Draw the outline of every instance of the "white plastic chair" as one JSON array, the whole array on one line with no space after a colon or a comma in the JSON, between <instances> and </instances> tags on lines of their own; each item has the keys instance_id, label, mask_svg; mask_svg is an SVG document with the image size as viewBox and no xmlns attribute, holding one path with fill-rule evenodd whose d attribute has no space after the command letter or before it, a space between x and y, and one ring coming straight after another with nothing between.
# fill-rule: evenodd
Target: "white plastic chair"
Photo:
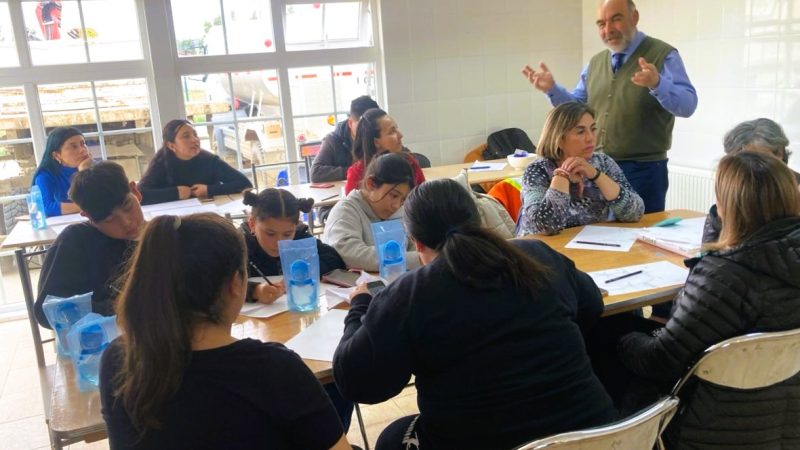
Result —
<instances>
[{"instance_id":1,"label":"white plastic chair","mask_svg":"<svg viewBox=\"0 0 800 450\"><path fill-rule=\"evenodd\" d=\"M674 414L678 405L678 400L672 396L663 399L646 409L626 419L609 425L583 430L563 433L533 441L517 448L517 450L537 450L541 449L560 450L586 450L603 449L626 450L648 450L657 445L659 449L663 449L663 445L660 441L660 434L669 422Z\"/></svg>"}]
</instances>

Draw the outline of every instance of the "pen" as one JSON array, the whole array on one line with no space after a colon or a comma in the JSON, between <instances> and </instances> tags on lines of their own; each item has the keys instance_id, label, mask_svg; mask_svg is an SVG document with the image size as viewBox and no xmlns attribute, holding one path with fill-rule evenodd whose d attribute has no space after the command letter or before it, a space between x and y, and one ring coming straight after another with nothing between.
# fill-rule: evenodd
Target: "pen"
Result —
<instances>
[{"instance_id":1,"label":"pen","mask_svg":"<svg viewBox=\"0 0 800 450\"><path fill-rule=\"evenodd\" d=\"M605 283L608 283L616 281L633 276L639 274L640 274L644 271L640 270L626 274L610 279L606 280Z\"/></svg>"},{"instance_id":2,"label":"pen","mask_svg":"<svg viewBox=\"0 0 800 450\"><path fill-rule=\"evenodd\" d=\"M270 286L274 286L274 285L264 274L252 261L249 261L249 265L255 270L258 275L262 277Z\"/></svg>"},{"instance_id":3,"label":"pen","mask_svg":"<svg viewBox=\"0 0 800 450\"><path fill-rule=\"evenodd\" d=\"M587 241L575 241L575 242L580 244L597 245L602 246L617 247L621 247L621 245L620 244L608 243L595 242Z\"/></svg>"},{"instance_id":4,"label":"pen","mask_svg":"<svg viewBox=\"0 0 800 450\"><path fill-rule=\"evenodd\" d=\"M334 198L339 196L339 194L335 194L328 197L321 199L320 202L322 202L333 199Z\"/></svg>"},{"instance_id":5,"label":"pen","mask_svg":"<svg viewBox=\"0 0 800 450\"><path fill-rule=\"evenodd\" d=\"M489 166L473 166L469 168L471 169L469 170L489 169L491 167Z\"/></svg>"}]
</instances>

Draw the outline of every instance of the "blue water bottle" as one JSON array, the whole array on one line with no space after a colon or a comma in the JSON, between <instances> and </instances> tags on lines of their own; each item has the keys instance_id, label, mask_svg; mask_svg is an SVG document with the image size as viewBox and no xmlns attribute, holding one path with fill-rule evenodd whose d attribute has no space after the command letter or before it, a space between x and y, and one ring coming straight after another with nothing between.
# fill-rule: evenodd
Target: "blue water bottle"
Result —
<instances>
[{"instance_id":1,"label":"blue water bottle","mask_svg":"<svg viewBox=\"0 0 800 450\"><path fill-rule=\"evenodd\" d=\"M291 265L288 284L289 288L288 296L289 310L300 312L308 312L316 310L318 306L317 287L311 277L311 273L309 265L306 261L300 260L295 260Z\"/></svg>"},{"instance_id":2,"label":"blue water bottle","mask_svg":"<svg viewBox=\"0 0 800 450\"><path fill-rule=\"evenodd\" d=\"M393 240L389 240L384 244L383 253L383 258L380 267L380 276L390 283L407 271L404 263L404 253L403 249L397 241Z\"/></svg>"},{"instance_id":3,"label":"blue water bottle","mask_svg":"<svg viewBox=\"0 0 800 450\"><path fill-rule=\"evenodd\" d=\"M33 185L27 197L27 203L30 215L30 221L32 229L46 229L46 218L42 195L40 189L37 185Z\"/></svg>"},{"instance_id":4,"label":"blue water bottle","mask_svg":"<svg viewBox=\"0 0 800 450\"><path fill-rule=\"evenodd\" d=\"M99 385L99 370L102 354L105 349L110 343L101 325L97 324L93 324L80 331L80 354L76 360L76 364L79 376L79 387L81 391L89 390Z\"/></svg>"},{"instance_id":5,"label":"blue water bottle","mask_svg":"<svg viewBox=\"0 0 800 450\"><path fill-rule=\"evenodd\" d=\"M283 168L285 169L280 170L277 177L277 181L276 186L288 186L289 184L288 173L287 169Z\"/></svg>"}]
</instances>

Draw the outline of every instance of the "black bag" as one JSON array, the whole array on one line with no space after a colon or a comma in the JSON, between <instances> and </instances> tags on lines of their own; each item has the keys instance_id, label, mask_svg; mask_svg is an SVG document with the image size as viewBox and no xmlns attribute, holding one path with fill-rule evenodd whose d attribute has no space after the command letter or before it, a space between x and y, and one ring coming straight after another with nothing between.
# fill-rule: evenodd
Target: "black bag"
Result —
<instances>
[{"instance_id":1,"label":"black bag","mask_svg":"<svg viewBox=\"0 0 800 450\"><path fill-rule=\"evenodd\" d=\"M487 139L487 147L482 154L485 160L500 159L514 153L516 149L524 150L530 153L535 153L536 148L526 133L522 130L518 128L508 128L490 134Z\"/></svg>"}]
</instances>

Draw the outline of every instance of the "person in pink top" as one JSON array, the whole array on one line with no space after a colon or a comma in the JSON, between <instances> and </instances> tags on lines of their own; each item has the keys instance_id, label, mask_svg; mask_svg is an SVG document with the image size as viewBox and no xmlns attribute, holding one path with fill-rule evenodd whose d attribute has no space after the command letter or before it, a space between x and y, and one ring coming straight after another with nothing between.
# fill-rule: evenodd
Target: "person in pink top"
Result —
<instances>
[{"instance_id":1,"label":"person in pink top","mask_svg":"<svg viewBox=\"0 0 800 450\"><path fill-rule=\"evenodd\" d=\"M353 146L353 155L354 163L348 168L345 189L346 194L353 190L358 188L364 176L365 169L375 156L386 153L404 153L412 167L414 172L415 184L418 185L425 181L421 167L415 156L403 146L402 141L403 136L394 120L384 111L378 108L366 110L359 121Z\"/></svg>"}]
</instances>

